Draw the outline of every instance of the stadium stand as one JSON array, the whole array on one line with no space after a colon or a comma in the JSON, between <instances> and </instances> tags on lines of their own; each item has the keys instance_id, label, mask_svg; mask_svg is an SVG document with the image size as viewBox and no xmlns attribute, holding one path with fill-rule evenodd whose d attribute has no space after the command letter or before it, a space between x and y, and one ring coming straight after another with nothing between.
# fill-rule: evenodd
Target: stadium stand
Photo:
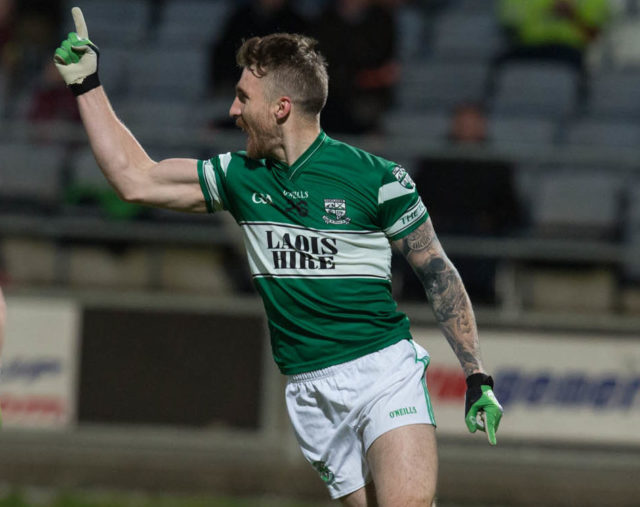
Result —
<instances>
[{"instance_id":1,"label":"stadium stand","mask_svg":"<svg viewBox=\"0 0 640 507\"><path fill-rule=\"evenodd\" d=\"M118 43L123 45L140 43L146 40L149 33L152 9L152 3L145 0L114 0L107 2L100 0L69 0L64 2L64 12L69 12L72 7L77 5L81 7L86 18L91 20L90 38L101 43ZM65 24L64 34L74 30L72 19L68 16L64 16Z\"/></svg>"},{"instance_id":2,"label":"stadium stand","mask_svg":"<svg viewBox=\"0 0 640 507\"><path fill-rule=\"evenodd\" d=\"M0 146L0 207L4 212L18 210L24 213L46 213L52 211L60 202L62 186L62 176L61 171L65 150L63 146L57 145L40 145L9 143L2 142Z\"/></svg>"},{"instance_id":3,"label":"stadium stand","mask_svg":"<svg viewBox=\"0 0 640 507\"><path fill-rule=\"evenodd\" d=\"M569 237L585 235L619 246L637 245L635 232L637 191L633 185L624 185L638 170L637 154L640 137L640 69L632 54L634 32L629 27L639 19L637 1L616 2L617 16L605 32L590 70L590 92L584 104L579 103L576 76L568 68L548 63L510 62L495 77L494 94L487 95L492 58L502 49L503 41L495 9L497 2L469 0L400 3L395 16L401 77L396 89L394 105L383 119L383 131L374 138L364 135L354 142L403 163L416 174L419 159L464 157L484 161L500 158L512 164L518 198L526 218L513 238L564 230ZM149 1L64 0L63 7L79 4L91 21L90 35L101 47L101 76L119 116L159 155L203 156L243 145L242 134L221 129L215 118L226 118L230 99L210 98L208 48L236 3L227 0ZM58 125L46 134L60 140L59 146L34 146L34 131L24 118L28 96L26 90L3 115L0 177L3 212L48 210L53 213L68 189L81 184L101 185L102 179L77 125ZM484 104L487 114L487 141L471 150L451 144L449 137L452 112L463 103ZM323 1L295 2L304 18L312 21L326 5ZM141 217L147 225L171 222L170 214L155 210ZM186 216L176 222L202 224L207 222ZM0 99L6 73L0 65ZM61 32L71 30L69 18L65 16ZM19 202L34 204L28 208L11 208ZM131 44L136 46L135 69L132 62ZM625 234L619 234L623 218Z\"/></svg>"}]
</instances>

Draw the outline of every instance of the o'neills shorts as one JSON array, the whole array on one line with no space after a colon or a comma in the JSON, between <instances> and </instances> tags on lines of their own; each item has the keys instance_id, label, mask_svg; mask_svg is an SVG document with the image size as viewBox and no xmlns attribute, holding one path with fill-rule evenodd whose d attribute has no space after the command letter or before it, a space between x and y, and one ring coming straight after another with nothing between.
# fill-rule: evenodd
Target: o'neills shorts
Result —
<instances>
[{"instance_id":1,"label":"o'neills shorts","mask_svg":"<svg viewBox=\"0 0 640 507\"><path fill-rule=\"evenodd\" d=\"M357 359L325 369L289 376L286 388L286 400L290 419L303 454L316 470L328 488L332 498L338 498L358 490L371 480L366 453L371 444L384 433L402 426L416 424L435 424L432 408L427 388L425 375L429 360L428 352L411 340L402 340L395 344Z\"/></svg>"}]
</instances>

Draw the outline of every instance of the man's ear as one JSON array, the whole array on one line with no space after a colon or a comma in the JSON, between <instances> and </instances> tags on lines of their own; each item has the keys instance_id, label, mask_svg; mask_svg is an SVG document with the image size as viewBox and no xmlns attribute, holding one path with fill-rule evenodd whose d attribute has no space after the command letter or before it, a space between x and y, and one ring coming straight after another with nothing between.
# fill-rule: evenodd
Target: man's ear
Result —
<instances>
[{"instance_id":1,"label":"man's ear","mask_svg":"<svg viewBox=\"0 0 640 507\"><path fill-rule=\"evenodd\" d=\"M291 99L286 96L282 96L284 97L279 98L277 102L275 112L276 120L280 123L286 120L291 113L292 105Z\"/></svg>"}]
</instances>

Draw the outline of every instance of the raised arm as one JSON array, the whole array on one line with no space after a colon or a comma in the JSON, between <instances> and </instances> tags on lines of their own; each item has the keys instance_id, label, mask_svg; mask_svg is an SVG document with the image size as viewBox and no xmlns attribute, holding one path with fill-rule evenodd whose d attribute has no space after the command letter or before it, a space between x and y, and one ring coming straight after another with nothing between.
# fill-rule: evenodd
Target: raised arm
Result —
<instances>
[{"instance_id":1,"label":"raised arm","mask_svg":"<svg viewBox=\"0 0 640 507\"><path fill-rule=\"evenodd\" d=\"M493 393L493 379L486 373L482 364L476 322L471 303L458 272L445 253L436 235L430 217L426 222L411 233L393 243L394 248L403 254L424 286L427 297L442 331L458 359L466 377L467 389L465 400L465 421L470 432L474 432L478 429L486 431L490 444L496 445L496 434L502 414L502 408ZM478 421L476 416L481 416L482 420Z\"/></svg>"},{"instance_id":2,"label":"raised arm","mask_svg":"<svg viewBox=\"0 0 640 507\"><path fill-rule=\"evenodd\" d=\"M204 197L200 189L195 159L170 159L159 162L153 161L132 134L117 117L98 78L98 48L88 39L88 32L81 10L74 6L72 12L76 28L55 52L54 60L63 78L77 98L82 119L97 163L107 179L124 200L144 204L191 212L206 212Z\"/></svg>"},{"instance_id":3,"label":"raised arm","mask_svg":"<svg viewBox=\"0 0 640 507\"><path fill-rule=\"evenodd\" d=\"M99 167L123 200L182 211L197 212L206 212L206 204L199 184L196 160L176 158L155 162L149 156L133 135L117 117L110 104L103 87L99 86L77 97L80 113L95 157Z\"/></svg>"}]
</instances>

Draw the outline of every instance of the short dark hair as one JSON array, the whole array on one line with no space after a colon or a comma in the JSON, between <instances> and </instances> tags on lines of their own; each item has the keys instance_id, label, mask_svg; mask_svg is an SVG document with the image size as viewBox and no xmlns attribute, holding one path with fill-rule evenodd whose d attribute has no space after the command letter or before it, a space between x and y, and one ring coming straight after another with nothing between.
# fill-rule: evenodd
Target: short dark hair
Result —
<instances>
[{"instance_id":1,"label":"short dark hair","mask_svg":"<svg viewBox=\"0 0 640 507\"><path fill-rule=\"evenodd\" d=\"M328 84L327 63L323 56L317 49L318 43L315 39L299 34L277 33L261 37L254 37L244 41L236 55L237 64L242 67L249 68L257 77L270 76L272 94L285 93L291 96L293 102L299 105L303 113L314 116L319 114L326 103L328 92Z\"/></svg>"}]
</instances>

